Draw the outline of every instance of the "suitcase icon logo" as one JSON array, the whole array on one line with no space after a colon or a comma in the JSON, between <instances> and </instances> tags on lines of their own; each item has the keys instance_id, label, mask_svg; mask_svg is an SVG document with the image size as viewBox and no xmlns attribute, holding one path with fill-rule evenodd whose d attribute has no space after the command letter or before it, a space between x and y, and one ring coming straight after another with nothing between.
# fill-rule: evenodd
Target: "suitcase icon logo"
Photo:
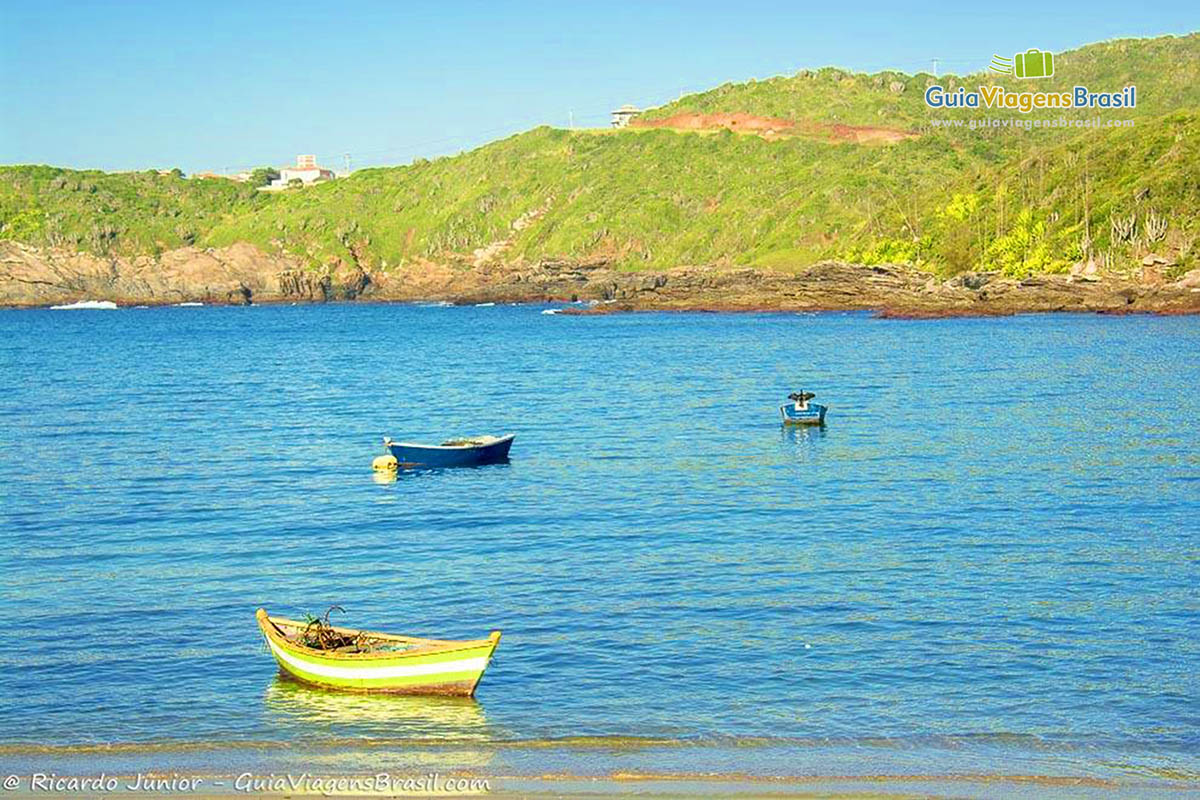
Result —
<instances>
[{"instance_id":1,"label":"suitcase icon logo","mask_svg":"<svg viewBox=\"0 0 1200 800\"><path fill-rule=\"evenodd\" d=\"M993 55L990 67L993 71L1003 74L1008 74L1022 79L1051 77L1053 73L1053 57L1052 53L1030 48L1024 53L1018 53L1011 59L997 55Z\"/></svg>"}]
</instances>

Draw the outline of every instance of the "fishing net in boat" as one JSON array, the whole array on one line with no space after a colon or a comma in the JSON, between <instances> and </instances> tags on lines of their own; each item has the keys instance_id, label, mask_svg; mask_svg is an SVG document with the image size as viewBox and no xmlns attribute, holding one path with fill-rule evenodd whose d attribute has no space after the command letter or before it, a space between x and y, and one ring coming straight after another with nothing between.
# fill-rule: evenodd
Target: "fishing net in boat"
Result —
<instances>
[{"instance_id":1,"label":"fishing net in boat","mask_svg":"<svg viewBox=\"0 0 1200 800\"><path fill-rule=\"evenodd\" d=\"M330 624L329 616L334 611L346 613L342 607L334 605L327 610L324 615L317 617L310 614L305 614L306 624L293 639L299 644L319 651L338 651L342 653L403 652L417 648L417 643L397 641L392 637L373 635L365 631L349 632L339 630Z\"/></svg>"},{"instance_id":2,"label":"fishing net in boat","mask_svg":"<svg viewBox=\"0 0 1200 800\"><path fill-rule=\"evenodd\" d=\"M442 443L442 446L483 446L500 440L498 437L490 436L486 436L467 437L447 440Z\"/></svg>"},{"instance_id":3,"label":"fishing net in boat","mask_svg":"<svg viewBox=\"0 0 1200 800\"><path fill-rule=\"evenodd\" d=\"M300 632L299 643L307 647L324 651L352 649L357 652L365 652L371 650L374 646L371 639L363 631L353 635L338 631L330 624L329 617L334 610L345 614L345 608L335 605L329 608L322 617L317 617L306 614L306 627Z\"/></svg>"}]
</instances>

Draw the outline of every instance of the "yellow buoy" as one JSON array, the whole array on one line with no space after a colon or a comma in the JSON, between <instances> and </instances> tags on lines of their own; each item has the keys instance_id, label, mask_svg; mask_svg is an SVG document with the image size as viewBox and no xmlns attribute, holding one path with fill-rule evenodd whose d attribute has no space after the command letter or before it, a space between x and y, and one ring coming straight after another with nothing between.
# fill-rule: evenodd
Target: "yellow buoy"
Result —
<instances>
[{"instance_id":1,"label":"yellow buoy","mask_svg":"<svg viewBox=\"0 0 1200 800\"><path fill-rule=\"evenodd\" d=\"M373 470L378 471L394 471L398 469L398 462L396 458L390 454L376 457L373 461L372 466Z\"/></svg>"}]
</instances>

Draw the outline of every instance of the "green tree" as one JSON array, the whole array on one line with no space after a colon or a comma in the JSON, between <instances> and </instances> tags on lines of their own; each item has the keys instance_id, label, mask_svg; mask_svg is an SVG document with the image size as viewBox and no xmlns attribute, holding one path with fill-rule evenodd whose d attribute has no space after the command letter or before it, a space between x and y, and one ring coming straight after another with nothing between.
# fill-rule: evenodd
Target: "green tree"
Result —
<instances>
[{"instance_id":1,"label":"green tree","mask_svg":"<svg viewBox=\"0 0 1200 800\"><path fill-rule=\"evenodd\" d=\"M248 182L251 186L256 187L269 185L273 181L280 177L279 171L271 167L259 167L252 171Z\"/></svg>"}]
</instances>

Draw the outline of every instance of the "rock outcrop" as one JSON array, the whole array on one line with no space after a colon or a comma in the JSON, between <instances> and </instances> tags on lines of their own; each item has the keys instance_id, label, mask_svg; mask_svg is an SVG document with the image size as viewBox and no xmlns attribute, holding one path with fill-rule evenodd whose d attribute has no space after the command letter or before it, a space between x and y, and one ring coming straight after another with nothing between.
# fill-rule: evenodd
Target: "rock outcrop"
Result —
<instances>
[{"instance_id":1,"label":"rock outcrop","mask_svg":"<svg viewBox=\"0 0 1200 800\"><path fill-rule=\"evenodd\" d=\"M36 306L96 299L111 300L120 304L165 304L183 302L201 302L217 304L247 304L255 302L320 301L357 298L370 286L370 277L356 266L337 265L325 271L313 271L291 256L270 255L244 242L223 248L205 249L190 247L169 251L155 257L105 257L59 249L34 248L11 242L0 242L0 306Z\"/></svg>"},{"instance_id":2,"label":"rock outcrop","mask_svg":"<svg viewBox=\"0 0 1200 800\"><path fill-rule=\"evenodd\" d=\"M684 267L662 272L622 272L605 260L544 260L536 263L470 262L447 264L419 261L393 270L368 273L356 263L337 263L315 270L290 255L268 254L246 243L218 249L182 248L155 257L115 258L0 242L0 306L40 306L84 300L111 300L119 304L320 302L340 300L449 300L457 303L598 300L592 313L620 310L830 310L875 309L890 317L927 317L1061 311L1116 313L1200 313L1200 270L1168 283L1160 273L1138 279L1099 274L1094 270L1017 279L992 273L966 272L944 281L924 271L897 265L868 266L829 261L792 272L723 267Z\"/></svg>"}]
</instances>

